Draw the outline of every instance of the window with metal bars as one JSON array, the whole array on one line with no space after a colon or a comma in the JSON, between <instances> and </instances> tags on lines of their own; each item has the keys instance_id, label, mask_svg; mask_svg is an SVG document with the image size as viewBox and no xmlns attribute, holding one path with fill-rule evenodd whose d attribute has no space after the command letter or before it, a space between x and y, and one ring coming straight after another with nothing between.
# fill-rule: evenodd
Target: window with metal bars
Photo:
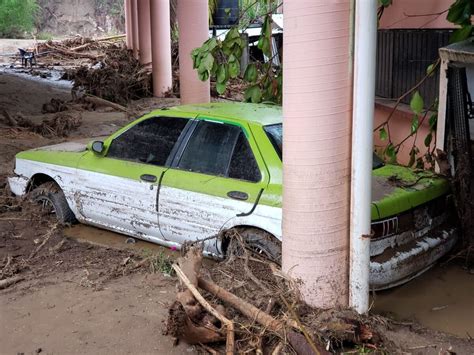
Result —
<instances>
[{"instance_id":1,"label":"window with metal bars","mask_svg":"<svg viewBox=\"0 0 474 355\"><path fill-rule=\"evenodd\" d=\"M449 40L452 30L446 29L395 29L393 30L379 30L377 38L376 90L376 96L387 98L397 99L420 81L426 75L428 66L433 63L439 58L438 49L449 44ZM439 69L420 86L419 91L424 99L425 105L427 107L432 104L438 95L439 85ZM409 95L401 101L402 103L409 104L411 96Z\"/></svg>"}]
</instances>

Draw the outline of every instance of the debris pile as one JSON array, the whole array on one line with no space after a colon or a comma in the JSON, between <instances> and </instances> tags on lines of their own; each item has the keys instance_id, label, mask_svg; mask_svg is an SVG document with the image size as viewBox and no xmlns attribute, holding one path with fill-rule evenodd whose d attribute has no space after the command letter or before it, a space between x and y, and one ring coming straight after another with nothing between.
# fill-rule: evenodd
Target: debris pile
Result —
<instances>
[{"instance_id":1,"label":"debris pile","mask_svg":"<svg viewBox=\"0 0 474 355\"><path fill-rule=\"evenodd\" d=\"M169 310L166 334L190 344L200 344L207 351L213 353L273 353L324 354L335 351L339 352L361 347L377 351L387 348L377 329L381 327L383 321L375 317L363 317L350 310L330 310L326 311L313 309L300 300L295 283L282 273L277 265L260 258L258 254L252 254L251 250L241 247L232 251L226 261L208 268L202 265L201 249L193 247L172 266L181 282L175 301ZM241 238L235 237L241 244Z\"/></svg>"},{"instance_id":2,"label":"debris pile","mask_svg":"<svg viewBox=\"0 0 474 355\"><path fill-rule=\"evenodd\" d=\"M152 96L152 83L151 74L148 69L140 64L133 56L131 52L125 49L112 47L105 50L104 58L91 67L83 66L75 70L69 71L68 75L74 82L72 93L77 96L82 92L102 98L106 100L124 105L133 100Z\"/></svg>"},{"instance_id":3,"label":"debris pile","mask_svg":"<svg viewBox=\"0 0 474 355\"><path fill-rule=\"evenodd\" d=\"M0 112L3 116L4 122L14 130L24 131L25 130L38 134L45 137L66 137L72 131L78 128L81 124L81 118L80 114L76 114L60 111L51 118L43 120L41 123L35 123L30 119L19 113L15 115L11 115L8 111L3 110Z\"/></svg>"},{"instance_id":4,"label":"debris pile","mask_svg":"<svg viewBox=\"0 0 474 355\"><path fill-rule=\"evenodd\" d=\"M93 39L79 36L61 41L49 41L38 44L36 50L37 56L43 65L51 65L76 66L80 63L92 63L102 59L105 55L104 51L112 47L121 48L123 45L121 40L125 35L119 35L115 36ZM87 61L81 61L81 59L85 59Z\"/></svg>"}]
</instances>

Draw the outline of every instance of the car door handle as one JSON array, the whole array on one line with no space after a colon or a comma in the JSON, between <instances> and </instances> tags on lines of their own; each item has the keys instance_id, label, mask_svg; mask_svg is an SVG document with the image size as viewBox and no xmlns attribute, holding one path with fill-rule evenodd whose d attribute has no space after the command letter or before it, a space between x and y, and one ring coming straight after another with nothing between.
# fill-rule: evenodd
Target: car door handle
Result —
<instances>
[{"instance_id":1,"label":"car door handle","mask_svg":"<svg viewBox=\"0 0 474 355\"><path fill-rule=\"evenodd\" d=\"M228 197L239 200L247 200L249 196L248 195L247 193L239 191L229 191L227 194Z\"/></svg>"},{"instance_id":2,"label":"car door handle","mask_svg":"<svg viewBox=\"0 0 474 355\"><path fill-rule=\"evenodd\" d=\"M144 181L153 183L157 181L157 177L154 175L148 174L144 174L140 176L140 179Z\"/></svg>"}]
</instances>

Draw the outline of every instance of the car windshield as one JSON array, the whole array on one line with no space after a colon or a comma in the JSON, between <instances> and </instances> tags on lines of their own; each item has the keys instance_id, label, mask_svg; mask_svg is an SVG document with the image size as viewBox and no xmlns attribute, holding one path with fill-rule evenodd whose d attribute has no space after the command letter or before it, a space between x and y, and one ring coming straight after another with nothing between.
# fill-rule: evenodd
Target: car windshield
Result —
<instances>
[{"instance_id":1,"label":"car windshield","mask_svg":"<svg viewBox=\"0 0 474 355\"><path fill-rule=\"evenodd\" d=\"M275 124L271 125L263 126L266 133L273 145L281 160L282 158L282 124ZM384 165L383 161L374 153L373 156L373 169L378 169Z\"/></svg>"}]
</instances>

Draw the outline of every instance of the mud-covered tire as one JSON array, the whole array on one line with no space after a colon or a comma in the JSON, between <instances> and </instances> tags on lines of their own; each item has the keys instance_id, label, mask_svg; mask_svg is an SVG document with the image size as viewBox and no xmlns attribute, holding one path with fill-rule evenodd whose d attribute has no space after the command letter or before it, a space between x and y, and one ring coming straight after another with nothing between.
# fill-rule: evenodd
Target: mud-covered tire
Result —
<instances>
[{"instance_id":1,"label":"mud-covered tire","mask_svg":"<svg viewBox=\"0 0 474 355\"><path fill-rule=\"evenodd\" d=\"M258 228L247 228L240 228L233 230L228 233L229 238L227 242L227 250L229 250L230 243L236 242L232 237L232 232L235 231L241 236L247 248L267 259L281 265L281 256L282 250L281 241L269 233L259 229Z\"/></svg>"},{"instance_id":2,"label":"mud-covered tire","mask_svg":"<svg viewBox=\"0 0 474 355\"><path fill-rule=\"evenodd\" d=\"M30 199L35 202L41 204L44 212L54 214L59 223L64 224L72 224L77 222L76 218L69 206L63 192L57 184L53 182L47 182L34 189L30 194Z\"/></svg>"}]
</instances>

